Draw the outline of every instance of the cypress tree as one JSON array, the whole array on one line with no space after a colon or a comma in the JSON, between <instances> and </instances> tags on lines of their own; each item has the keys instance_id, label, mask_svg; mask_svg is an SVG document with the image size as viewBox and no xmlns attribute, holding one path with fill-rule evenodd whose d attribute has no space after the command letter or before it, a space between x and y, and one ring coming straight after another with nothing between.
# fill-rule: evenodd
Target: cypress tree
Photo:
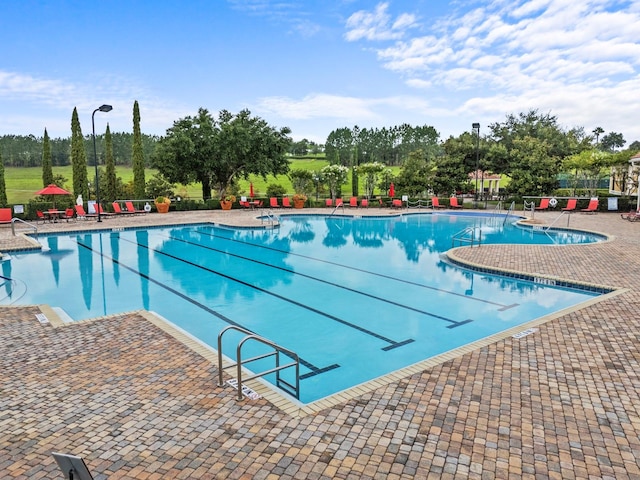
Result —
<instances>
[{"instance_id":1,"label":"cypress tree","mask_svg":"<svg viewBox=\"0 0 640 480\"><path fill-rule=\"evenodd\" d=\"M133 142L132 157L133 179L133 185L134 197L137 199L145 199L145 170L142 140L140 125L140 114L138 101L134 101L133 114Z\"/></svg>"},{"instance_id":2,"label":"cypress tree","mask_svg":"<svg viewBox=\"0 0 640 480\"><path fill-rule=\"evenodd\" d=\"M106 174L106 183L104 191L104 197L107 201L112 202L116 200L117 192L116 182L117 182L114 159L112 138L109 125L107 122L105 137L105 152Z\"/></svg>"},{"instance_id":3,"label":"cypress tree","mask_svg":"<svg viewBox=\"0 0 640 480\"><path fill-rule=\"evenodd\" d=\"M7 199L5 179L5 173L4 164L2 160L1 150L0 153L0 205L7 206Z\"/></svg>"},{"instance_id":4,"label":"cypress tree","mask_svg":"<svg viewBox=\"0 0 640 480\"><path fill-rule=\"evenodd\" d=\"M71 125L71 157L73 181L73 192L74 196L82 195L85 202L89 199L87 165L87 158L80 124L77 111L77 107L74 107Z\"/></svg>"},{"instance_id":5,"label":"cypress tree","mask_svg":"<svg viewBox=\"0 0 640 480\"><path fill-rule=\"evenodd\" d=\"M53 183L52 158L50 141L47 130L45 127L43 142L42 167L42 172L43 188Z\"/></svg>"}]
</instances>

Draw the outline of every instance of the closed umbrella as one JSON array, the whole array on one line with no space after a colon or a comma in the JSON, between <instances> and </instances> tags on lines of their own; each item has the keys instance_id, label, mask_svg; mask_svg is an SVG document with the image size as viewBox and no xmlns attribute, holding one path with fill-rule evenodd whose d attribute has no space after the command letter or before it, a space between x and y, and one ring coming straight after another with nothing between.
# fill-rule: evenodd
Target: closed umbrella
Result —
<instances>
[{"instance_id":1,"label":"closed umbrella","mask_svg":"<svg viewBox=\"0 0 640 480\"><path fill-rule=\"evenodd\" d=\"M253 198L254 196L254 190L253 185L254 184L250 183L250 197Z\"/></svg>"},{"instance_id":2,"label":"closed umbrella","mask_svg":"<svg viewBox=\"0 0 640 480\"><path fill-rule=\"evenodd\" d=\"M37 195L53 195L51 196L60 195L71 195L71 193L60 187L54 184L51 184L46 187L34 193ZM55 209L55 201L53 198L53 204Z\"/></svg>"},{"instance_id":3,"label":"closed umbrella","mask_svg":"<svg viewBox=\"0 0 640 480\"><path fill-rule=\"evenodd\" d=\"M390 184L389 195L390 197L394 197L395 195L395 188L394 183L392 183Z\"/></svg>"}]
</instances>

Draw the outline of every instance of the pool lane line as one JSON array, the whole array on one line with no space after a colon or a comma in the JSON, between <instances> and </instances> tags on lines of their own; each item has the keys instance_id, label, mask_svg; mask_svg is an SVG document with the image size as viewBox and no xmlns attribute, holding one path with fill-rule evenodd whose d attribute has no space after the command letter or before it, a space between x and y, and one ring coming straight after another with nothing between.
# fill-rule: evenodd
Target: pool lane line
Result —
<instances>
[{"instance_id":1,"label":"pool lane line","mask_svg":"<svg viewBox=\"0 0 640 480\"><path fill-rule=\"evenodd\" d=\"M412 339L408 342L405 340L398 342L377 333L328 313L279 294L257 286L221 272L209 268L171 254L159 250L122 237L122 240L152 251L167 257L219 276L261 292L297 306L303 309L307 310L368 335L378 339L392 346L400 346L415 341Z\"/></svg>"},{"instance_id":2,"label":"pool lane line","mask_svg":"<svg viewBox=\"0 0 640 480\"><path fill-rule=\"evenodd\" d=\"M149 281L157 285L216 317L228 324L243 328L257 334L251 330L220 313L192 299L188 296L145 274L103 253L93 249L92 247L75 240L77 244L100 256ZM299 358L301 364L302 364L311 371L300 377L301 379L316 375L340 367L339 363L320 368L301 358Z\"/></svg>"},{"instance_id":3,"label":"pool lane line","mask_svg":"<svg viewBox=\"0 0 640 480\"><path fill-rule=\"evenodd\" d=\"M384 274L346 265L328 260L316 258L311 256L290 252L286 252L276 248L236 239L217 235L202 231L198 229L193 229L196 233L233 242L241 243L258 248L270 250L283 254L300 257L318 262L332 265L347 269L364 273L399 282L431 290L447 294L464 298L468 300L483 303L500 307L497 311L503 311L519 305L518 304L507 305L489 300L472 297L452 291L430 286L425 284L411 281ZM213 226L219 230L226 231L227 229Z\"/></svg>"},{"instance_id":4,"label":"pool lane line","mask_svg":"<svg viewBox=\"0 0 640 480\"><path fill-rule=\"evenodd\" d=\"M470 319L462 321L455 320L430 312L410 306L366 292L340 284L322 279L308 274L297 272L295 270L273 265L265 262L208 246L203 245L186 240L166 235L167 238L211 251L241 259L271 268L276 269L316 281L320 282L324 285L328 285L370 298L379 301L390 304L394 306L412 311L433 318L447 322L451 324L446 328L453 328L474 321Z\"/></svg>"}]
</instances>

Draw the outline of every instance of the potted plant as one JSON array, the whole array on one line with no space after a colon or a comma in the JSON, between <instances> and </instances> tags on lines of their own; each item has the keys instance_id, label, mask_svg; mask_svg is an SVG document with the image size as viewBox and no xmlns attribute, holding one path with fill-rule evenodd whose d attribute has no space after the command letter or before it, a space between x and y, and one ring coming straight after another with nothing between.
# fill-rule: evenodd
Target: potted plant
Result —
<instances>
[{"instance_id":1,"label":"potted plant","mask_svg":"<svg viewBox=\"0 0 640 480\"><path fill-rule=\"evenodd\" d=\"M295 193L292 198L294 204L294 208L300 209L304 207L305 202L307 201L307 197L305 194L301 193Z\"/></svg>"},{"instance_id":2,"label":"potted plant","mask_svg":"<svg viewBox=\"0 0 640 480\"><path fill-rule=\"evenodd\" d=\"M234 195L228 194L224 196L223 196L220 202L221 208L224 210L229 210L232 208L232 204L236 201L236 197Z\"/></svg>"},{"instance_id":3,"label":"potted plant","mask_svg":"<svg viewBox=\"0 0 640 480\"><path fill-rule=\"evenodd\" d=\"M169 208L171 201L168 197L162 196L158 196L155 200L155 205L158 212L159 213L168 213Z\"/></svg>"}]
</instances>

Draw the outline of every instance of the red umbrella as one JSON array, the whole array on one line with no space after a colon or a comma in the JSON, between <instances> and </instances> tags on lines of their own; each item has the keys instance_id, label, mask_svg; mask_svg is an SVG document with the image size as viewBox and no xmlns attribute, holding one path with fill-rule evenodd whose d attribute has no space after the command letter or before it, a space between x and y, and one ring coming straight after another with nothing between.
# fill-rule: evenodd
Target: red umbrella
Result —
<instances>
[{"instance_id":1,"label":"red umbrella","mask_svg":"<svg viewBox=\"0 0 640 480\"><path fill-rule=\"evenodd\" d=\"M253 185L254 184L250 183L250 197L253 198L254 196L254 190Z\"/></svg>"},{"instance_id":2,"label":"red umbrella","mask_svg":"<svg viewBox=\"0 0 640 480\"><path fill-rule=\"evenodd\" d=\"M394 183L392 183L390 184L389 195L390 197L394 197L395 193L395 190Z\"/></svg>"},{"instance_id":3,"label":"red umbrella","mask_svg":"<svg viewBox=\"0 0 640 480\"><path fill-rule=\"evenodd\" d=\"M54 184L51 184L35 193L37 195L71 195L71 193L60 187ZM55 201L53 201L54 209L55 207Z\"/></svg>"}]
</instances>

